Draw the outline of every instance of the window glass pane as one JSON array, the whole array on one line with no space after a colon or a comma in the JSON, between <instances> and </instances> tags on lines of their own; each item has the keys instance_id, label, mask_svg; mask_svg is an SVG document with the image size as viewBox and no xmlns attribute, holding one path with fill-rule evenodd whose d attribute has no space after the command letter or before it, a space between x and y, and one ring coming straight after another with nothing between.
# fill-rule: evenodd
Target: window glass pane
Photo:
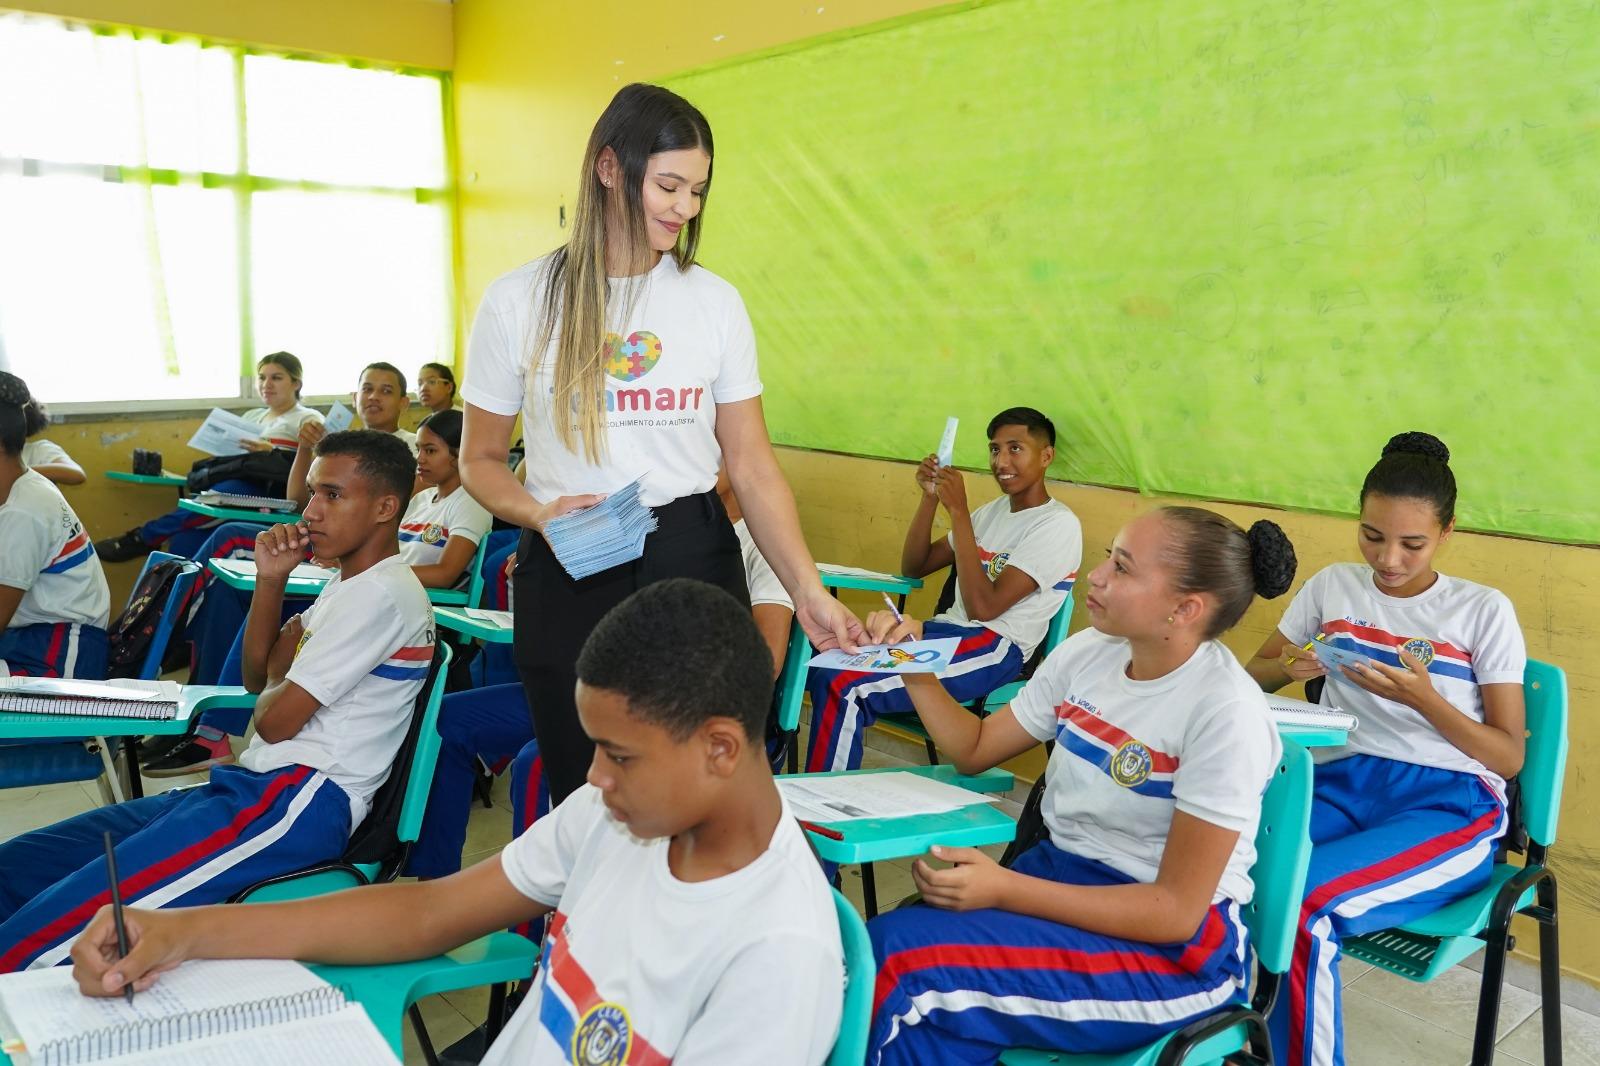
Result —
<instances>
[{"instance_id":1,"label":"window glass pane","mask_svg":"<svg viewBox=\"0 0 1600 1066\"><path fill-rule=\"evenodd\" d=\"M233 73L234 57L223 49L188 42L164 43L154 39L141 39L134 44L142 124L138 129L143 141L135 147L147 154L148 166L193 172L204 171L231 173L237 170L238 142Z\"/></svg>"},{"instance_id":2,"label":"window glass pane","mask_svg":"<svg viewBox=\"0 0 1600 1066\"><path fill-rule=\"evenodd\" d=\"M442 187L445 181L441 86L439 78L348 67L329 63L250 55L245 60L249 168L253 175L385 187Z\"/></svg>"},{"instance_id":3,"label":"window glass pane","mask_svg":"<svg viewBox=\"0 0 1600 1066\"><path fill-rule=\"evenodd\" d=\"M257 194L253 199L252 262L255 350L262 353L286 348L303 359L306 393L348 393L354 388L360 366L382 359L402 368L412 389L421 363L450 360L454 345L447 294L450 262L446 208L395 196L285 191Z\"/></svg>"},{"instance_id":4,"label":"window glass pane","mask_svg":"<svg viewBox=\"0 0 1600 1066\"><path fill-rule=\"evenodd\" d=\"M8 235L0 250L0 315L9 363L44 400L80 402L233 396L239 391L238 301L232 193L191 187L142 187L71 177L28 178L0 177L0 231Z\"/></svg>"}]
</instances>

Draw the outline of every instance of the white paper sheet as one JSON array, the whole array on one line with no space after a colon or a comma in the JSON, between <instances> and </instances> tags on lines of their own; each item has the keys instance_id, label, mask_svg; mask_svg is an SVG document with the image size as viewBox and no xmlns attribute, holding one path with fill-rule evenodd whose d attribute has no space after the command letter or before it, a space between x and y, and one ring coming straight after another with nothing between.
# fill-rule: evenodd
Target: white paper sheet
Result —
<instances>
[{"instance_id":1,"label":"white paper sheet","mask_svg":"<svg viewBox=\"0 0 1600 1066\"><path fill-rule=\"evenodd\" d=\"M227 456L243 454L246 450L239 440L246 439L261 441L260 426L220 408L213 408L188 442L189 447L217 456Z\"/></svg>"},{"instance_id":2,"label":"white paper sheet","mask_svg":"<svg viewBox=\"0 0 1600 1066\"><path fill-rule=\"evenodd\" d=\"M778 777L777 784L796 817L821 824L876 818L891 818L942 813L991 802L991 797L916 774L901 772L858 773L827 777Z\"/></svg>"}]
</instances>

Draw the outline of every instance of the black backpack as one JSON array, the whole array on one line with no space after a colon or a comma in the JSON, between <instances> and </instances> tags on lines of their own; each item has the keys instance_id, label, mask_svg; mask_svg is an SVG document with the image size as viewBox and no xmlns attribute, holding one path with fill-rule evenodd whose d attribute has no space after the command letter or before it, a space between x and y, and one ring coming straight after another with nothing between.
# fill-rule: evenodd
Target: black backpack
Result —
<instances>
[{"instance_id":1,"label":"black backpack","mask_svg":"<svg viewBox=\"0 0 1600 1066\"><path fill-rule=\"evenodd\" d=\"M108 630L108 678L135 678L139 677L173 585L189 564L179 560L166 560L148 567L139 580L125 608L112 623Z\"/></svg>"},{"instance_id":2,"label":"black backpack","mask_svg":"<svg viewBox=\"0 0 1600 1066\"><path fill-rule=\"evenodd\" d=\"M267 496L280 499L285 495L289 474L293 464L294 452L283 448L274 448L268 452L246 453L238 455L209 457L196 461L188 473L186 488L191 493L201 492L220 482L239 479L255 483L261 486Z\"/></svg>"}]
</instances>

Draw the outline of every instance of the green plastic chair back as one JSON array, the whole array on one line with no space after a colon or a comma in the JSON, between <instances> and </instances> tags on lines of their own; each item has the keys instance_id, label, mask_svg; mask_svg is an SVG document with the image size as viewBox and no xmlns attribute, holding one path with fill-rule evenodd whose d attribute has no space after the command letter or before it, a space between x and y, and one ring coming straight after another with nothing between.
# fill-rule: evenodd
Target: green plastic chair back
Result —
<instances>
[{"instance_id":1,"label":"green plastic chair back","mask_svg":"<svg viewBox=\"0 0 1600 1066\"><path fill-rule=\"evenodd\" d=\"M1256 836L1257 857L1251 872L1255 894L1242 915L1260 964L1271 973L1286 973L1291 958L1312 847L1308 831L1313 787L1313 762L1307 750L1292 741L1283 742L1283 756L1263 796L1262 813Z\"/></svg>"},{"instance_id":2,"label":"green plastic chair back","mask_svg":"<svg viewBox=\"0 0 1600 1066\"><path fill-rule=\"evenodd\" d=\"M1565 674L1558 666L1530 659L1525 668L1524 691L1528 734L1523 768L1519 775L1521 791L1521 819L1530 839L1546 847L1555 843L1568 749L1568 694Z\"/></svg>"},{"instance_id":3,"label":"green plastic chair back","mask_svg":"<svg viewBox=\"0 0 1600 1066\"><path fill-rule=\"evenodd\" d=\"M852 905L838 889L832 889L841 938L845 968L845 986L839 1033L827 1062L829 1066L860 1066L866 1056L876 972L875 961L865 923Z\"/></svg>"},{"instance_id":4,"label":"green plastic chair back","mask_svg":"<svg viewBox=\"0 0 1600 1066\"><path fill-rule=\"evenodd\" d=\"M483 572L483 565L490 534L486 531L479 539L476 550L469 565L470 580L467 591L466 607L476 608L480 606L485 584Z\"/></svg>"}]
</instances>

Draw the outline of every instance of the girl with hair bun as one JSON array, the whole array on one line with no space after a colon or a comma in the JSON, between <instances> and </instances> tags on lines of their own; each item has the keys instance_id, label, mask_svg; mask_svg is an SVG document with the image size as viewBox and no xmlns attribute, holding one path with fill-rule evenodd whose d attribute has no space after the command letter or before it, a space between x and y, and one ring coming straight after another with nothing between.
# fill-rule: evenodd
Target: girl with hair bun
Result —
<instances>
[{"instance_id":1,"label":"girl with hair bun","mask_svg":"<svg viewBox=\"0 0 1600 1066\"><path fill-rule=\"evenodd\" d=\"M1437 572L1433 556L1454 530L1456 486L1445 444L1428 433L1409 432L1391 438L1361 488L1358 545L1366 563L1336 563L1315 574L1294 598L1275 632L1248 665L1249 673L1270 693L1293 681L1327 677L1320 702L1357 715L1360 725L1343 748L1319 749L1311 832L1315 844L1290 981L1270 1020L1277 1061L1325 1066L1344 1062L1340 1009L1339 953L1344 938L1404 923L1481 888L1489 878L1496 841L1506 830L1505 781L1521 769L1524 751L1524 641L1510 600L1497 590ZM1360 654L1364 662L1331 669L1317 657L1319 644Z\"/></svg>"},{"instance_id":2,"label":"girl with hair bun","mask_svg":"<svg viewBox=\"0 0 1600 1066\"><path fill-rule=\"evenodd\" d=\"M1072 635L1051 653L1013 703L981 720L955 702L931 674L904 675L917 711L932 738L963 774L981 772L1048 740L1057 741L1047 763L1041 814L1049 834L1004 869L975 848L933 847L933 857L953 865L937 870L921 859L912 868L923 903L882 915L869 923L878 969L868 1064L992 1061L1005 1048L1028 1045L1107 1055L1129 1050L1245 996L1249 976L1240 909L1252 899L1251 867L1263 793L1282 750L1261 690L1217 637L1237 622L1256 596L1275 597L1289 589L1296 566L1292 545L1274 523L1258 522L1247 532L1222 516L1193 507L1168 507L1138 517L1119 533L1105 560L1087 576L1091 628ZM909 629L881 611L866 620L871 641L899 641Z\"/></svg>"},{"instance_id":3,"label":"girl with hair bun","mask_svg":"<svg viewBox=\"0 0 1600 1066\"><path fill-rule=\"evenodd\" d=\"M26 384L12 373L0 372L0 547L0 666L13 675L104 679L106 668L110 597L107 581L81 522L51 480L28 467L21 457L36 408Z\"/></svg>"}]
</instances>

